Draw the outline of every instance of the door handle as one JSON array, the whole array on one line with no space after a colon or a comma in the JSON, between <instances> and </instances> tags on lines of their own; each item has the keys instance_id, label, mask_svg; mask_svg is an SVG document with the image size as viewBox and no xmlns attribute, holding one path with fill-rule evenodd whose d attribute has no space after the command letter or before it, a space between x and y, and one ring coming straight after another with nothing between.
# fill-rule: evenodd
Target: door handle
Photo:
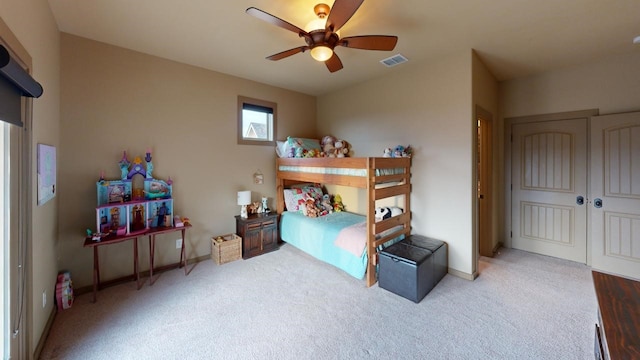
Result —
<instances>
[{"instance_id":1,"label":"door handle","mask_svg":"<svg viewBox=\"0 0 640 360\"><path fill-rule=\"evenodd\" d=\"M603 206L603 202L602 199L598 198L597 198L595 199L594 200L594 207L597 208L601 208Z\"/></svg>"},{"instance_id":2,"label":"door handle","mask_svg":"<svg viewBox=\"0 0 640 360\"><path fill-rule=\"evenodd\" d=\"M583 205L584 203L584 197L582 196L577 196L576 201L577 205Z\"/></svg>"}]
</instances>

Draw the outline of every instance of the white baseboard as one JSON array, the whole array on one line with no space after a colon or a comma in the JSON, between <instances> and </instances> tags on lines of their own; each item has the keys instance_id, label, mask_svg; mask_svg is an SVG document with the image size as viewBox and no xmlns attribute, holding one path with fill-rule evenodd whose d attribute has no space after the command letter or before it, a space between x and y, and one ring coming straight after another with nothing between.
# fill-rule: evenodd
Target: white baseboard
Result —
<instances>
[{"instance_id":1,"label":"white baseboard","mask_svg":"<svg viewBox=\"0 0 640 360\"><path fill-rule=\"evenodd\" d=\"M463 279L472 281L479 276L477 272L470 274L463 272L450 268L448 268L448 273L454 276L459 277Z\"/></svg>"}]
</instances>

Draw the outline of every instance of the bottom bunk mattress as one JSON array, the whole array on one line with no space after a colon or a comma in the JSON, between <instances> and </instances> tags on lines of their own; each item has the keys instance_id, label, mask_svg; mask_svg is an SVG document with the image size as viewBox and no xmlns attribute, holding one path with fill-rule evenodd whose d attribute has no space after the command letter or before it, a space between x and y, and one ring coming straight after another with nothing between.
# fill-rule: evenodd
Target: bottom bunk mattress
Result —
<instances>
[{"instance_id":1,"label":"bottom bunk mattress","mask_svg":"<svg viewBox=\"0 0 640 360\"><path fill-rule=\"evenodd\" d=\"M282 240L317 258L338 268L359 279L363 279L367 268L366 233L366 216L345 212L336 212L316 218L306 216L299 212L292 212L286 211L281 214L280 233Z\"/></svg>"}]
</instances>

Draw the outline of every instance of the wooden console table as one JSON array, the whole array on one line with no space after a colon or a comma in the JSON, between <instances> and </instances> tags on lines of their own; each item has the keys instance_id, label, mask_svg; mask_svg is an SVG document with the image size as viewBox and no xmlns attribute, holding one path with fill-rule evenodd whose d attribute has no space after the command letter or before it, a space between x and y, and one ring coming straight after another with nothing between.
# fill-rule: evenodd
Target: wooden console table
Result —
<instances>
[{"instance_id":1,"label":"wooden console table","mask_svg":"<svg viewBox=\"0 0 640 360\"><path fill-rule=\"evenodd\" d=\"M599 324L596 324L594 347L596 359L640 359L640 282L608 274L592 271L593 280L598 303L598 318Z\"/></svg>"},{"instance_id":2,"label":"wooden console table","mask_svg":"<svg viewBox=\"0 0 640 360\"><path fill-rule=\"evenodd\" d=\"M178 227L156 228L146 233L149 237L149 262L150 266L149 271L149 284L153 285L154 258L155 246L155 239L156 235L174 232L177 231L181 231L182 240L179 266L184 267L185 275L188 275L187 268L187 262L185 250L185 246L186 238L185 240L186 229L192 226L189 224L184 226Z\"/></svg>"},{"instance_id":3,"label":"wooden console table","mask_svg":"<svg viewBox=\"0 0 640 360\"><path fill-rule=\"evenodd\" d=\"M182 242L180 262L185 268L185 275L187 275L185 245L185 233L187 228L192 227L190 225L179 227L156 228L133 234L118 236L107 236L98 241L94 241L91 237L86 237L84 243L84 247L93 247L93 302L96 302L96 294L100 286L99 252L98 248L102 246L114 244L132 240L133 242L134 272L133 276L136 280L137 290L141 288L139 272L138 255L138 237L149 236L150 244L150 283L153 276L153 261L156 235L168 233L177 231L181 231L182 237Z\"/></svg>"},{"instance_id":4,"label":"wooden console table","mask_svg":"<svg viewBox=\"0 0 640 360\"><path fill-rule=\"evenodd\" d=\"M134 271L134 277L136 281L137 289L140 289L139 277L138 254L138 237L143 236L145 233L139 233L135 234L118 236L110 236L103 238L99 241L95 241L90 237L86 237L84 243L84 247L93 247L93 302L96 303L96 293L100 285L99 254L98 248L102 246L114 244L123 242L133 240Z\"/></svg>"}]
</instances>

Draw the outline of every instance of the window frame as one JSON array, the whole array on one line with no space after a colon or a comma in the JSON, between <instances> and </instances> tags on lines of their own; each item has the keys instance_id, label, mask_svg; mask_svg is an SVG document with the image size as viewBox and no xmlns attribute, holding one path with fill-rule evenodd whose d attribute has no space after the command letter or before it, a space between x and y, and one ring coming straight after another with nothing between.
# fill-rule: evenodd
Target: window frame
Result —
<instances>
[{"instance_id":1,"label":"window frame","mask_svg":"<svg viewBox=\"0 0 640 360\"><path fill-rule=\"evenodd\" d=\"M238 96L238 106L237 111L238 115L237 122L237 143L240 145L252 145L275 146L277 137L277 104L274 102L242 96ZM257 109L264 108L271 110L272 118L271 131L272 137L268 140L256 140L244 137L243 130L244 121L243 116L243 111L245 107L245 104Z\"/></svg>"}]
</instances>

